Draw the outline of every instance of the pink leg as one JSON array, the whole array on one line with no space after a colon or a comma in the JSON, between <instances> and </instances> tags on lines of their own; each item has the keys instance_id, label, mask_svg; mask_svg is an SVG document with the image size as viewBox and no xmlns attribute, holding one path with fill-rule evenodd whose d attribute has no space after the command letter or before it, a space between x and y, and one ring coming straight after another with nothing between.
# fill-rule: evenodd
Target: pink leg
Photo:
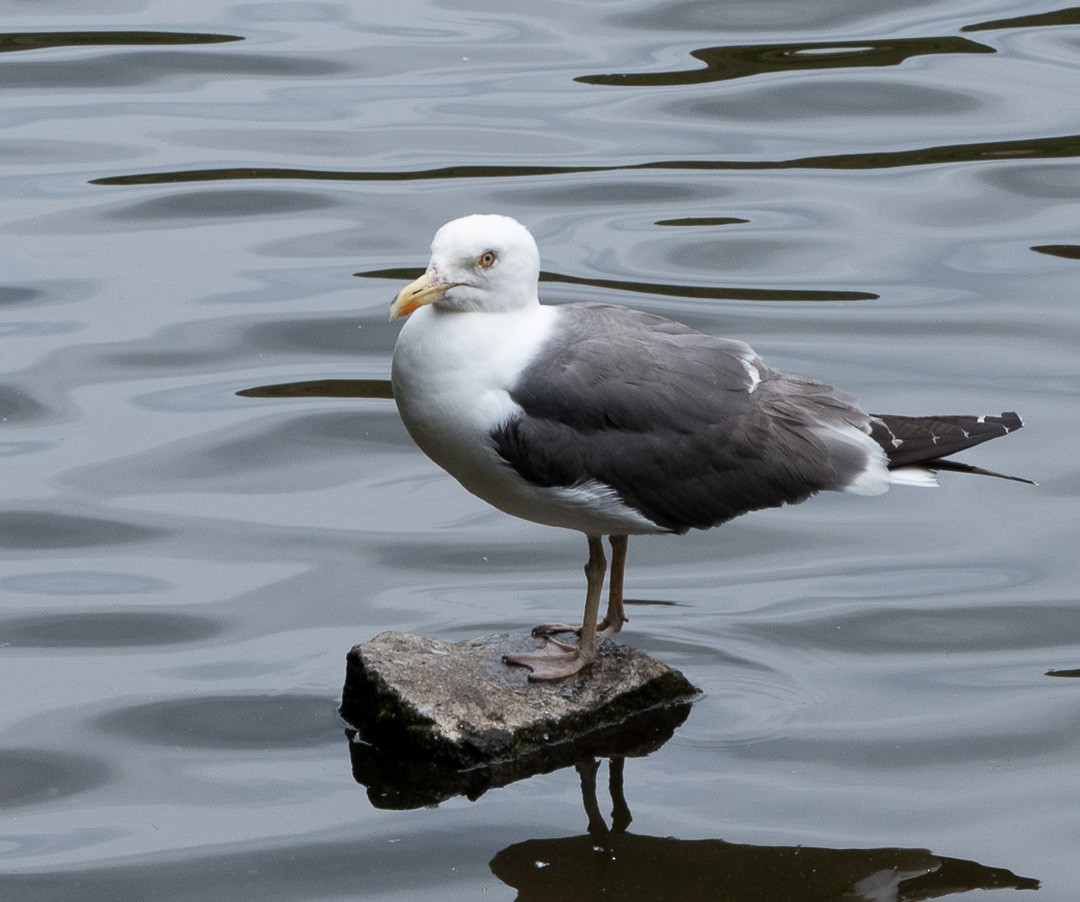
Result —
<instances>
[{"instance_id":1,"label":"pink leg","mask_svg":"<svg viewBox=\"0 0 1080 902\"><path fill-rule=\"evenodd\" d=\"M605 617L598 627L598 636L608 638L619 632L628 619L625 614L623 598L623 584L628 542L628 536L624 535L609 536L612 552L609 588L608 606ZM581 628L558 622L541 624L533 628L532 635L539 637L548 637L562 633L574 633L581 636Z\"/></svg>"},{"instance_id":2,"label":"pink leg","mask_svg":"<svg viewBox=\"0 0 1080 902\"><path fill-rule=\"evenodd\" d=\"M609 637L619 632L628 619L625 614L623 599L623 584L628 542L628 535L614 535L609 537L612 553L609 587L609 598L607 611L604 619L599 626L598 634L603 637Z\"/></svg>"},{"instance_id":3,"label":"pink leg","mask_svg":"<svg viewBox=\"0 0 1080 902\"><path fill-rule=\"evenodd\" d=\"M546 644L535 652L504 656L504 661L509 664L524 666L530 669L529 680L554 680L576 673L594 661L597 654L597 621L601 594L607 566L601 538L589 536L588 540L589 548L589 558L585 568L587 587L585 609L579 644L574 646L548 638Z\"/></svg>"}]
</instances>

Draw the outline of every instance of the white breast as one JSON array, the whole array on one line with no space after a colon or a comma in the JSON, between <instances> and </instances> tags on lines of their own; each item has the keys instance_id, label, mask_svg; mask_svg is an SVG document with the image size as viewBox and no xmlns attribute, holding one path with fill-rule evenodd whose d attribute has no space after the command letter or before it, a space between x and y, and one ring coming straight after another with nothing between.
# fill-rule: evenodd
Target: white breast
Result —
<instances>
[{"instance_id":1,"label":"white breast","mask_svg":"<svg viewBox=\"0 0 1080 902\"><path fill-rule=\"evenodd\" d=\"M489 436L495 426L521 411L508 394L522 368L535 356L550 330L556 308L537 305L505 312L444 312L430 305L417 310L406 322L399 335L393 356L392 383L395 401L409 433L424 452L472 492L498 506L502 487L501 471L510 469L497 455Z\"/></svg>"},{"instance_id":2,"label":"white breast","mask_svg":"<svg viewBox=\"0 0 1080 902\"><path fill-rule=\"evenodd\" d=\"M490 433L501 423L523 412L509 395L521 371L533 360L554 328L558 307L534 305L505 312L445 312L428 305L411 314L399 335L393 356L392 383L395 401L411 437L430 458L457 479L467 490L507 513L536 522L597 534L658 532L656 525L624 505L610 488L594 483L572 488L541 488L526 482L497 452Z\"/></svg>"}]
</instances>

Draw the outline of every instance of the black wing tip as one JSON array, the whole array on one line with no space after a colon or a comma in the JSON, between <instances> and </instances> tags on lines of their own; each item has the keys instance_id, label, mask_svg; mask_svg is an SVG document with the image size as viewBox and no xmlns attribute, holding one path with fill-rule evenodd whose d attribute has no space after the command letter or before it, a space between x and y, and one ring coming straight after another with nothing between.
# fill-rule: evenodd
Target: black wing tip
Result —
<instances>
[{"instance_id":1,"label":"black wing tip","mask_svg":"<svg viewBox=\"0 0 1080 902\"><path fill-rule=\"evenodd\" d=\"M1020 415L1013 410L1008 412L1003 412L997 417L992 418L1002 421L1000 422L1009 432L1014 431L1023 427L1023 421Z\"/></svg>"},{"instance_id":2,"label":"black wing tip","mask_svg":"<svg viewBox=\"0 0 1080 902\"><path fill-rule=\"evenodd\" d=\"M949 459L936 459L918 465L934 472L941 471L954 472L985 476L1018 482L1033 486L1038 486L1037 482L1026 478L1002 473Z\"/></svg>"},{"instance_id":3,"label":"black wing tip","mask_svg":"<svg viewBox=\"0 0 1080 902\"><path fill-rule=\"evenodd\" d=\"M891 468L913 465L927 466L931 462L947 457L988 441L1008 435L1022 428L1022 418L1015 412L1006 411L998 415L955 415L915 416L876 414L870 414L870 435L885 451Z\"/></svg>"}]
</instances>

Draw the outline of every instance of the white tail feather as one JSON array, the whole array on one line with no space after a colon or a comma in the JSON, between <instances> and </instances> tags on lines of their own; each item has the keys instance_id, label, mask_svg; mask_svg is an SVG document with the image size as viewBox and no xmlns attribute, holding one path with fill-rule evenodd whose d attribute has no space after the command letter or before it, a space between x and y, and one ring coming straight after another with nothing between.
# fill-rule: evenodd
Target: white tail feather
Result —
<instances>
[{"instance_id":1,"label":"white tail feather","mask_svg":"<svg viewBox=\"0 0 1080 902\"><path fill-rule=\"evenodd\" d=\"M891 484L926 488L939 486L936 474L929 470L919 467L911 466L897 468L889 471L889 480Z\"/></svg>"}]
</instances>

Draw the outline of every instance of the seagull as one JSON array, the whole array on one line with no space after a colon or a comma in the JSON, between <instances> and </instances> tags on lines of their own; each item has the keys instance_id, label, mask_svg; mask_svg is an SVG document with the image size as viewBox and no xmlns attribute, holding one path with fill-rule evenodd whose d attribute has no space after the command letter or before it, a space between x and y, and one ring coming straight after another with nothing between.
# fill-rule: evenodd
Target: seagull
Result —
<instances>
[{"instance_id":1,"label":"seagull","mask_svg":"<svg viewBox=\"0 0 1080 902\"><path fill-rule=\"evenodd\" d=\"M595 303L541 304L538 295L540 260L536 240L522 224L503 215L472 215L449 222L436 232L426 273L396 294L389 318L408 317L397 338L392 361L392 393L405 426L418 447L476 496L516 518L583 532L588 542L585 613L579 630L558 622L539 626L532 632L546 641L536 651L506 656L505 663L527 667L531 680L553 680L575 674L596 660L599 639L616 634L626 621L622 589L629 536L712 528L746 512L798 503L825 489L874 496L894 485L934 486L938 469L1001 475L942 458L1021 428L1019 415L918 417L866 414L852 395L815 380L770 369L747 343L704 333L666 318L617 305ZM611 565L606 615L598 620L607 569L603 538L610 539ZM554 638L572 631L579 635L577 644Z\"/></svg>"}]
</instances>

